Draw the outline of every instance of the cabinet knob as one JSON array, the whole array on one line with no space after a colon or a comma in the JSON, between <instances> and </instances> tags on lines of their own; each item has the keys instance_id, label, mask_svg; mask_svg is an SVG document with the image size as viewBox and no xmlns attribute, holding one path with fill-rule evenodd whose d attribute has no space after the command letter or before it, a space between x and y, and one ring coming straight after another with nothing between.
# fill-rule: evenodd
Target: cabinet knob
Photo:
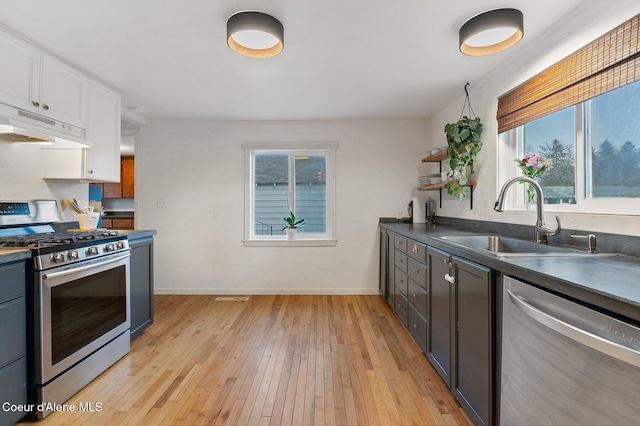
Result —
<instances>
[{"instance_id":1,"label":"cabinet knob","mask_svg":"<svg viewBox=\"0 0 640 426\"><path fill-rule=\"evenodd\" d=\"M418 248L416 244L414 244L414 246L412 250L414 253L418 253Z\"/></svg>"},{"instance_id":2,"label":"cabinet knob","mask_svg":"<svg viewBox=\"0 0 640 426\"><path fill-rule=\"evenodd\" d=\"M448 274L445 274L444 279L451 284L455 284L455 277Z\"/></svg>"},{"instance_id":3,"label":"cabinet knob","mask_svg":"<svg viewBox=\"0 0 640 426\"><path fill-rule=\"evenodd\" d=\"M412 270L413 274L417 275L419 274L419 270L415 269Z\"/></svg>"},{"instance_id":4,"label":"cabinet knob","mask_svg":"<svg viewBox=\"0 0 640 426\"><path fill-rule=\"evenodd\" d=\"M419 328L419 327L415 322L413 325L414 330L415 329Z\"/></svg>"},{"instance_id":5,"label":"cabinet knob","mask_svg":"<svg viewBox=\"0 0 640 426\"><path fill-rule=\"evenodd\" d=\"M36 107L39 107L40 103L39 105L39 102L35 101L32 101L32 105Z\"/></svg>"},{"instance_id":6,"label":"cabinet knob","mask_svg":"<svg viewBox=\"0 0 640 426\"><path fill-rule=\"evenodd\" d=\"M91 168L88 172L89 174L93 174L94 172Z\"/></svg>"},{"instance_id":7,"label":"cabinet knob","mask_svg":"<svg viewBox=\"0 0 640 426\"><path fill-rule=\"evenodd\" d=\"M45 104L44 103L42 107L44 110L48 110L49 108L49 106Z\"/></svg>"}]
</instances>

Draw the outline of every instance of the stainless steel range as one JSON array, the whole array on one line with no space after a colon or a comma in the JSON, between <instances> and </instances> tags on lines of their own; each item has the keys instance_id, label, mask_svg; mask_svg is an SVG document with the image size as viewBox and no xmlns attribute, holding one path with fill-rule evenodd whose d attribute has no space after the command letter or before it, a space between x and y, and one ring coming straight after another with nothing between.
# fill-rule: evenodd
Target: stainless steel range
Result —
<instances>
[{"instance_id":1,"label":"stainless steel range","mask_svg":"<svg viewBox=\"0 0 640 426\"><path fill-rule=\"evenodd\" d=\"M37 201L0 201L0 247L27 247L33 252L27 275L28 365L29 404L33 404L32 418L42 418L54 410L55 404L62 404L127 353L130 348L130 268L129 263L130 251L127 238L116 231L97 230L76 232L56 232L51 224L60 221L56 202L51 200Z\"/></svg>"}]
</instances>

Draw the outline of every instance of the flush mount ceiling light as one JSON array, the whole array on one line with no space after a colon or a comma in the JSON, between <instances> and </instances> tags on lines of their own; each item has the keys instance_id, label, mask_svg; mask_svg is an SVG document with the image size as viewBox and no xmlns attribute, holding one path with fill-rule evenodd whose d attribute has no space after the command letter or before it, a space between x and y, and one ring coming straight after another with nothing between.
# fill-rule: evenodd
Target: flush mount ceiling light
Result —
<instances>
[{"instance_id":1,"label":"flush mount ceiling light","mask_svg":"<svg viewBox=\"0 0 640 426\"><path fill-rule=\"evenodd\" d=\"M227 43L232 50L241 55L253 58L267 58L272 57L278 54L283 50L284 34L283 25L275 18L266 14L254 11L243 11L232 15L227 21Z\"/></svg>"},{"instance_id":2,"label":"flush mount ceiling light","mask_svg":"<svg viewBox=\"0 0 640 426\"><path fill-rule=\"evenodd\" d=\"M490 55L505 50L514 45L523 37L523 15L521 11L514 9L505 8L488 11L473 17L463 24L459 32L460 51L466 55L475 56Z\"/></svg>"}]
</instances>

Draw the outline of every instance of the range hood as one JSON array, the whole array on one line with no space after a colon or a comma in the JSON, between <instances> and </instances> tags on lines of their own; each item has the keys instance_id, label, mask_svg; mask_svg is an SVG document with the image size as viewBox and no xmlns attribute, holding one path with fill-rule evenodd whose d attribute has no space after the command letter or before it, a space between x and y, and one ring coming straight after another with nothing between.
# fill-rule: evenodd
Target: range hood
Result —
<instances>
[{"instance_id":1,"label":"range hood","mask_svg":"<svg viewBox=\"0 0 640 426\"><path fill-rule=\"evenodd\" d=\"M92 143L86 140L86 133L85 129L17 108L6 105L0 103L0 141L5 142L23 144L36 147L49 148L86 148L92 146Z\"/></svg>"}]
</instances>

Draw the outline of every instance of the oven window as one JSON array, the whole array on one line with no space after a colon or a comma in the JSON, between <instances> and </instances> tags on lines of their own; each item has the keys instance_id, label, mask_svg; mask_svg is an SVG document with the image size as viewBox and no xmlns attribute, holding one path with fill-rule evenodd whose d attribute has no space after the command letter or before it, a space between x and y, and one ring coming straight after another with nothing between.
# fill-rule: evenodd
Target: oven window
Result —
<instances>
[{"instance_id":1,"label":"oven window","mask_svg":"<svg viewBox=\"0 0 640 426\"><path fill-rule=\"evenodd\" d=\"M51 289L52 347L52 361L54 365L117 326L126 321L127 304L126 297L126 266L122 266L56 286Z\"/></svg>"}]
</instances>

